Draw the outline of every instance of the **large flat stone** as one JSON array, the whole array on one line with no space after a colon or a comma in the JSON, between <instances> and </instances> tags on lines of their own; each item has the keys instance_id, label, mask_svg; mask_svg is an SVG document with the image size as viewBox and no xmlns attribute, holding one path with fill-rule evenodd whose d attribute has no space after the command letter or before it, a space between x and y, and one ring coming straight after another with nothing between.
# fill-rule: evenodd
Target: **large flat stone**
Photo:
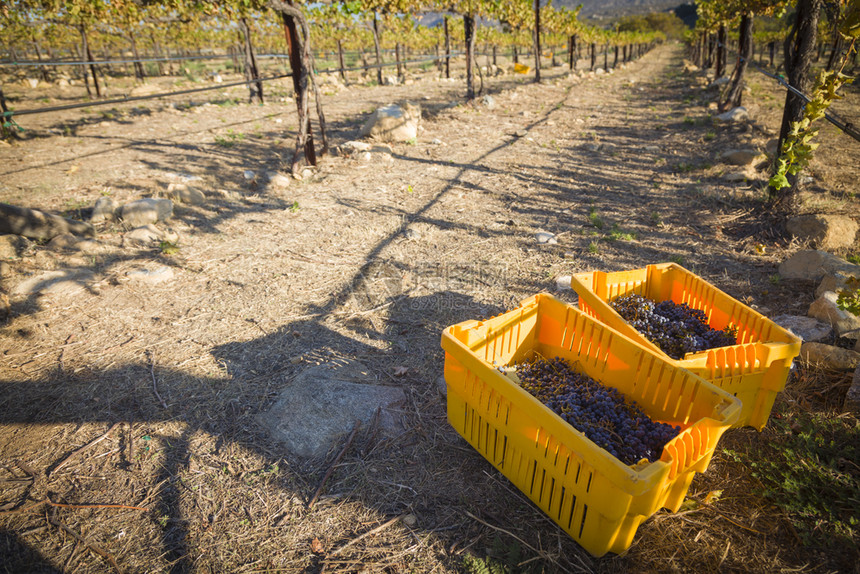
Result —
<instances>
[{"instance_id":1,"label":"large flat stone","mask_svg":"<svg viewBox=\"0 0 860 574\"><path fill-rule=\"evenodd\" d=\"M418 134L418 127L421 117L421 108L407 103L402 107L395 104L390 104L379 108L375 111L363 126L360 133L361 137L370 137L382 141L401 142L416 138Z\"/></svg>"},{"instance_id":2,"label":"large flat stone","mask_svg":"<svg viewBox=\"0 0 860 574\"><path fill-rule=\"evenodd\" d=\"M829 322L825 323L815 318L811 317L791 315L780 315L772 318L774 322L801 338L805 342L819 342L829 337L832 332L832 328Z\"/></svg>"},{"instance_id":3,"label":"large flat stone","mask_svg":"<svg viewBox=\"0 0 860 574\"><path fill-rule=\"evenodd\" d=\"M121 216L126 226L130 228L135 228L170 219L173 215L173 203L171 200L162 198L145 198L139 200L133 201L124 205L121 210Z\"/></svg>"},{"instance_id":4,"label":"large flat stone","mask_svg":"<svg viewBox=\"0 0 860 574\"><path fill-rule=\"evenodd\" d=\"M809 316L830 324L840 337L847 337L853 339L860 339L860 318L840 308L837 303L838 295L831 291L826 291L817 299L811 304L808 313Z\"/></svg>"},{"instance_id":5,"label":"large flat stone","mask_svg":"<svg viewBox=\"0 0 860 574\"><path fill-rule=\"evenodd\" d=\"M860 364L860 353L839 347L818 343L802 343L800 354L801 359L833 369L838 370L855 370Z\"/></svg>"},{"instance_id":6,"label":"large flat stone","mask_svg":"<svg viewBox=\"0 0 860 574\"><path fill-rule=\"evenodd\" d=\"M833 250L851 246L854 242L859 226L851 217L841 215L819 214L806 214L789 219L786 225L786 229L799 240L809 242L811 246L824 250Z\"/></svg>"},{"instance_id":7,"label":"large flat stone","mask_svg":"<svg viewBox=\"0 0 860 574\"><path fill-rule=\"evenodd\" d=\"M89 271L67 270L58 270L41 273L26 279L17 285L13 291L13 295L33 295L37 294L59 296L74 296L88 289L94 278L93 274Z\"/></svg>"},{"instance_id":8,"label":"large flat stone","mask_svg":"<svg viewBox=\"0 0 860 574\"><path fill-rule=\"evenodd\" d=\"M742 166L754 165L756 163L765 159L765 155L754 149L730 149L720 154L719 159L723 162L731 165Z\"/></svg>"},{"instance_id":9,"label":"large flat stone","mask_svg":"<svg viewBox=\"0 0 860 574\"><path fill-rule=\"evenodd\" d=\"M830 273L824 276L815 291L815 298L821 297L826 291L832 291L837 293L848 287L848 282L849 276L838 272Z\"/></svg>"},{"instance_id":10,"label":"large flat stone","mask_svg":"<svg viewBox=\"0 0 860 574\"><path fill-rule=\"evenodd\" d=\"M362 364L351 361L337 361L308 368L293 379L281 393L270 409L257 417L258 423L267 430L272 438L281 443L291 452L302 457L322 457L344 435L350 432L357 420L366 426L380 408L379 425L384 432L402 431L393 408L405 401L405 394L400 388L376 384L376 379Z\"/></svg>"},{"instance_id":11,"label":"large flat stone","mask_svg":"<svg viewBox=\"0 0 860 574\"><path fill-rule=\"evenodd\" d=\"M816 281L820 280L829 273L840 273L860 277L860 267L825 251L815 250L805 250L797 252L779 266L779 273L783 278Z\"/></svg>"}]
</instances>

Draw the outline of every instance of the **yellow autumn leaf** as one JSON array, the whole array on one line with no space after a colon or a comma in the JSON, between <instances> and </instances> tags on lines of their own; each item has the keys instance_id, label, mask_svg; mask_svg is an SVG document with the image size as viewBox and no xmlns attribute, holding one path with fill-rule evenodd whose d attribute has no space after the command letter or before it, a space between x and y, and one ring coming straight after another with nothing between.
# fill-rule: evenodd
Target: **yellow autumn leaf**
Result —
<instances>
[{"instance_id":1,"label":"yellow autumn leaf","mask_svg":"<svg viewBox=\"0 0 860 574\"><path fill-rule=\"evenodd\" d=\"M721 490L714 490L709 492L706 496L704 500L705 504L712 504L716 502L722 497L723 491Z\"/></svg>"}]
</instances>

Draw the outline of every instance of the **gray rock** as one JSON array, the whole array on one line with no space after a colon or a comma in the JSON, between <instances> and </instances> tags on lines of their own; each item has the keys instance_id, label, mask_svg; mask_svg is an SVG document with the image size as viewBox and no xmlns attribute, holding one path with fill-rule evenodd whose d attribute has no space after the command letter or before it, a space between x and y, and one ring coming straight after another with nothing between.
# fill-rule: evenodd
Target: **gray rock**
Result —
<instances>
[{"instance_id":1,"label":"gray rock","mask_svg":"<svg viewBox=\"0 0 860 574\"><path fill-rule=\"evenodd\" d=\"M68 233L87 236L95 236L95 230L90 224L31 209L0 203L0 234L9 234L18 235L33 239L44 240L49 240L57 235Z\"/></svg>"},{"instance_id":2,"label":"gray rock","mask_svg":"<svg viewBox=\"0 0 860 574\"><path fill-rule=\"evenodd\" d=\"M727 172L720 177L725 181L733 183L739 183L747 181L751 177L745 172L739 171L741 172Z\"/></svg>"},{"instance_id":3,"label":"gray rock","mask_svg":"<svg viewBox=\"0 0 860 574\"><path fill-rule=\"evenodd\" d=\"M77 246L80 241L80 239L71 234L62 234L54 237L48 244L49 248L55 251L72 251L77 250Z\"/></svg>"},{"instance_id":4,"label":"gray rock","mask_svg":"<svg viewBox=\"0 0 860 574\"><path fill-rule=\"evenodd\" d=\"M565 275L556 277L556 289L559 291L566 291L572 289L571 284L572 277L567 275Z\"/></svg>"},{"instance_id":5,"label":"gray rock","mask_svg":"<svg viewBox=\"0 0 860 574\"><path fill-rule=\"evenodd\" d=\"M838 273L860 277L860 266L849 263L843 259L824 251L816 250L805 250L797 252L779 266L779 275L787 279L798 279L814 281L819 281L826 275L830 273Z\"/></svg>"},{"instance_id":6,"label":"gray rock","mask_svg":"<svg viewBox=\"0 0 860 574\"><path fill-rule=\"evenodd\" d=\"M404 235L408 240L417 240L421 238L421 234L417 231L411 228L409 228L405 230Z\"/></svg>"},{"instance_id":7,"label":"gray rock","mask_svg":"<svg viewBox=\"0 0 860 574\"><path fill-rule=\"evenodd\" d=\"M151 224L150 224L133 229L126 233L123 239L123 245L127 247L149 247L161 241L162 236L161 231Z\"/></svg>"},{"instance_id":8,"label":"gray rock","mask_svg":"<svg viewBox=\"0 0 860 574\"><path fill-rule=\"evenodd\" d=\"M90 255L102 253L109 249L103 244L91 239L79 240L74 248L82 254L88 254Z\"/></svg>"},{"instance_id":9,"label":"gray rock","mask_svg":"<svg viewBox=\"0 0 860 574\"><path fill-rule=\"evenodd\" d=\"M810 305L808 315L815 318L832 325L838 336L854 339L860 338L860 318L850 313L839 308L837 304L837 293L830 291L826 291Z\"/></svg>"},{"instance_id":10,"label":"gray rock","mask_svg":"<svg viewBox=\"0 0 860 574\"><path fill-rule=\"evenodd\" d=\"M114 198L107 196L103 196L98 199L95 204L90 219L90 223L100 223L106 221L110 221L114 220L119 206L117 202Z\"/></svg>"},{"instance_id":11,"label":"gray rock","mask_svg":"<svg viewBox=\"0 0 860 574\"><path fill-rule=\"evenodd\" d=\"M432 145L445 145L443 141L442 140L438 138L435 138L429 142Z\"/></svg>"},{"instance_id":12,"label":"gray rock","mask_svg":"<svg viewBox=\"0 0 860 574\"><path fill-rule=\"evenodd\" d=\"M125 204L121 210L121 217L126 226L130 228L135 228L170 219L173 215L173 203L171 200L162 198L145 198Z\"/></svg>"},{"instance_id":13,"label":"gray rock","mask_svg":"<svg viewBox=\"0 0 860 574\"><path fill-rule=\"evenodd\" d=\"M721 114L717 115L714 119L725 122L740 122L749 119L749 114L746 108L740 106Z\"/></svg>"},{"instance_id":14,"label":"gray rock","mask_svg":"<svg viewBox=\"0 0 860 574\"><path fill-rule=\"evenodd\" d=\"M373 145L371 143L359 141L347 141L340 147L345 154L350 155L355 154L361 152L368 152L372 149Z\"/></svg>"},{"instance_id":15,"label":"gray rock","mask_svg":"<svg viewBox=\"0 0 860 574\"><path fill-rule=\"evenodd\" d=\"M316 173L317 173L315 169L310 167L306 167L302 169L301 174L301 180L305 180L313 178Z\"/></svg>"},{"instance_id":16,"label":"gray rock","mask_svg":"<svg viewBox=\"0 0 860 574\"><path fill-rule=\"evenodd\" d=\"M131 281L153 285L171 281L174 277L174 271L171 267L161 266L154 269L141 268L132 270L126 273L126 277Z\"/></svg>"},{"instance_id":17,"label":"gray rock","mask_svg":"<svg viewBox=\"0 0 860 574\"><path fill-rule=\"evenodd\" d=\"M323 457L359 420L365 426L370 423L379 408L380 413L379 424L382 431L390 434L402 431L394 411L397 405L405 401L405 393L399 388L374 384L375 380L370 371L357 362L344 360L311 367L302 372L285 387L271 408L257 417L258 423L268 431L272 438L285 445L292 453L304 457Z\"/></svg>"},{"instance_id":18,"label":"gray rock","mask_svg":"<svg viewBox=\"0 0 860 574\"><path fill-rule=\"evenodd\" d=\"M206 197L202 192L183 183L171 183L168 185L167 194L172 200L191 205L200 205L206 202Z\"/></svg>"},{"instance_id":19,"label":"gray rock","mask_svg":"<svg viewBox=\"0 0 860 574\"><path fill-rule=\"evenodd\" d=\"M254 180L256 177L256 173L252 170L244 170L243 172L243 176L245 180Z\"/></svg>"},{"instance_id":20,"label":"gray rock","mask_svg":"<svg viewBox=\"0 0 860 574\"><path fill-rule=\"evenodd\" d=\"M0 235L0 259L10 259L19 257L30 247L30 242L25 237L10 234L8 235Z\"/></svg>"},{"instance_id":21,"label":"gray rock","mask_svg":"<svg viewBox=\"0 0 860 574\"><path fill-rule=\"evenodd\" d=\"M658 153L662 151L662 147L654 145L644 146L643 150L650 153Z\"/></svg>"},{"instance_id":22,"label":"gray rock","mask_svg":"<svg viewBox=\"0 0 860 574\"><path fill-rule=\"evenodd\" d=\"M126 233L123 238L123 246L128 247L143 247L145 248L152 247L163 241L169 241L175 243L178 239L178 234L171 232L162 230L151 224L150 224L133 229Z\"/></svg>"},{"instance_id":23,"label":"gray rock","mask_svg":"<svg viewBox=\"0 0 860 574\"><path fill-rule=\"evenodd\" d=\"M829 337L832 332L832 328L829 323L822 322L812 317L789 315L780 315L772 318L775 323L788 330L799 337L805 342L818 342Z\"/></svg>"},{"instance_id":24,"label":"gray rock","mask_svg":"<svg viewBox=\"0 0 860 574\"><path fill-rule=\"evenodd\" d=\"M289 187L291 183L291 179L289 176L282 174L278 172L267 172L267 178L271 186L275 188L281 189Z\"/></svg>"},{"instance_id":25,"label":"gray rock","mask_svg":"<svg viewBox=\"0 0 860 574\"><path fill-rule=\"evenodd\" d=\"M720 154L719 159L720 161L731 165L744 166L749 166L754 165L760 161L765 159L765 155L753 149L730 149Z\"/></svg>"},{"instance_id":26,"label":"gray rock","mask_svg":"<svg viewBox=\"0 0 860 574\"><path fill-rule=\"evenodd\" d=\"M582 148L587 151L595 153L599 151L601 146L599 145L601 144L593 143L594 142L590 143L583 144Z\"/></svg>"},{"instance_id":27,"label":"gray rock","mask_svg":"<svg viewBox=\"0 0 860 574\"><path fill-rule=\"evenodd\" d=\"M360 133L361 137L370 137L382 141L402 142L417 138L419 125L421 117L421 110L418 105L406 104L402 107L395 104L391 104L380 108L375 111L363 126Z\"/></svg>"},{"instance_id":28,"label":"gray rock","mask_svg":"<svg viewBox=\"0 0 860 574\"><path fill-rule=\"evenodd\" d=\"M553 245L558 243L555 235L551 233L542 231L535 234L535 238L539 244L548 244Z\"/></svg>"},{"instance_id":29,"label":"gray rock","mask_svg":"<svg viewBox=\"0 0 860 574\"><path fill-rule=\"evenodd\" d=\"M57 270L42 273L24 280L13 289L12 294L26 296L38 294L62 297L76 295L84 291L93 280L92 272L73 270Z\"/></svg>"},{"instance_id":30,"label":"gray rock","mask_svg":"<svg viewBox=\"0 0 860 574\"><path fill-rule=\"evenodd\" d=\"M529 133L528 130L522 129L515 132L515 136L522 138L522 137L526 137L528 134Z\"/></svg>"},{"instance_id":31,"label":"gray rock","mask_svg":"<svg viewBox=\"0 0 860 574\"><path fill-rule=\"evenodd\" d=\"M842 273L836 272L832 273L829 273L822 278L821 282L815 291L815 297L818 298L822 296L826 291L840 292L839 291L847 287L848 276ZM860 274L856 277L860 278Z\"/></svg>"},{"instance_id":32,"label":"gray rock","mask_svg":"<svg viewBox=\"0 0 860 574\"><path fill-rule=\"evenodd\" d=\"M719 88L726 85L730 82L730 78L726 77L721 77L716 79L708 85L708 89Z\"/></svg>"},{"instance_id":33,"label":"gray rock","mask_svg":"<svg viewBox=\"0 0 860 574\"><path fill-rule=\"evenodd\" d=\"M860 414L860 366L858 366L854 373L852 383L847 392L843 408L847 411L852 412L856 414Z\"/></svg>"},{"instance_id":34,"label":"gray rock","mask_svg":"<svg viewBox=\"0 0 860 574\"><path fill-rule=\"evenodd\" d=\"M484 95L482 99L482 103L486 108L490 109L494 109L495 107L495 102L494 98L490 95L486 94L488 95Z\"/></svg>"},{"instance_id":35,"label":"gray rock","mask_svg":"<svg viewBox=\"0 0 860 574\"><path fill-rule=\"evenodd\" d=\"M837 215L811 214L799 216L789 219L786 225L787 230L799 240L803 242L807 241L815 248L825 250L833 250L851 246L854 242L857 232L860 227L853 219L847 216Z\"/></svg>"},{"instance_id":36,"label":"gray rock","mask_svg":"<svg viewBox=\"0 0 860 574\"><path fill-rule=\"evenodd\" d=\"M832 369L839 370L849 370L856 369L860 363L860 353L854 351L820 343L810 343L801 344L800 357L810 363L819 364Z\"/></svg>"}]
</instances>

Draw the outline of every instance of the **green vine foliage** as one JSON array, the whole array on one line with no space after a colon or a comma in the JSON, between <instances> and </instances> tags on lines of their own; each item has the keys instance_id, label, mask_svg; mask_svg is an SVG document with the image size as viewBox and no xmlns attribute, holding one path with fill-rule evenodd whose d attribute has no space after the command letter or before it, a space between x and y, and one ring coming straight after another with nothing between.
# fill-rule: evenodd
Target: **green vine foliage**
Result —
<instances>
[{"instance_id":1,"label":"green vine foliage","mask_svg":"<svg viewBox=\"0 0 860 574\"><path fill-rule=\"evenodd\" d=\"M783 142L780 155L776 161L775 172L769 182L770 186L777 190L791 186L786 175L795 175L808 165L814 150L820 145L812 141L818 135L818 129L813 129L813 123L822 118L832 102L843 97L838 91L843 85L852 82L854 79L838 71L822 71L818 77L810 99L805 108L804 116L799 122L792 122L790 132Z\"/></svg>"},{"instance_id":2,"label":"green vine foliage","mask_svg":"<svg viewBox=\"0 0 860 574\"><path fill-rule=\"evenodd\" d=\"M818 76L811 99L806 105L804 116L799 122L792 122L790 132L782 144L779 156L776 161L774 174L768 184L776 190L791 186L786 175L795 175L808 164L818 144L811 141L818 135L818 129L812 129L813 122L822 118L832 102L843 97L838 93L838 89L854 79L844 74L842 70L855 49L855 44L860 37L860 0L849 0L841 23L837 31L846 40L850 42L848 49L844 55L839 71L822 71Z\"/></svg>"},{"instance_id":3,"label":"green vine foliage","mask_svg":"<svg viewBox=\"0 0 860 574\"><path fill-rule=\"evenodd\" d=\"M841 309L846 311L856 316L860 316L860 279L856 278L852 276L847 279L845 288L839 290L837 298L837 306Z\"/></svg>"}]
</instances>

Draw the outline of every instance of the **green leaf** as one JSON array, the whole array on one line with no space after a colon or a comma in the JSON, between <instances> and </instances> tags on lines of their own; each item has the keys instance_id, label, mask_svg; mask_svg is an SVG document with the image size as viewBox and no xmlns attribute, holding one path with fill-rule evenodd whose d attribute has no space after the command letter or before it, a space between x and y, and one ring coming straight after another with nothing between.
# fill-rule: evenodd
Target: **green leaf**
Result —
<instances>
[{"instance_id":1,"label":"green leaf","mask_svg":"<svg viewBox=\"0 0 860 574\"><path fill-rule=\"evenodd\" d=\"M769 185L775 189L780 190L784 188L789 187L790 185L786 176L778 173L771 177L769 181Z\"/></svg>"}]
</instances>

